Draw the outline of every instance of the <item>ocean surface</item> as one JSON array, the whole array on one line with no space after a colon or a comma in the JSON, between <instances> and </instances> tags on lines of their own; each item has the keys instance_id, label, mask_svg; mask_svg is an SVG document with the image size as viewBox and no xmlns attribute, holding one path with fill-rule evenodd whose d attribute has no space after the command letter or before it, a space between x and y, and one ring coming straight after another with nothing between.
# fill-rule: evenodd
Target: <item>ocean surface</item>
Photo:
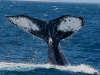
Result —
<instances>
[{"instance_id":1,"label":"ocean surface","mask_svg":"<svg viewBox=\"0 0 100 75\"><path fill-rule=\"evenodd\" d=\"M34 2L10 1L0 1L0 75L100 75L100 4L89 4L75 3L71 3L43 2ZM61 16L61 15L65 15L82 16L85 20L85 25L77 32L73 35L65 39L60 42L61 47L67 59L70 63L70 65L68 66L58 66L47 64L48 51L48 47L45 41L24 31L19 28L15 26L14 26L5 19L5 15L20 15L18 14L22 14L31 16L45 21L48 22L51 20Z\"/></svg>"}]
</instances>

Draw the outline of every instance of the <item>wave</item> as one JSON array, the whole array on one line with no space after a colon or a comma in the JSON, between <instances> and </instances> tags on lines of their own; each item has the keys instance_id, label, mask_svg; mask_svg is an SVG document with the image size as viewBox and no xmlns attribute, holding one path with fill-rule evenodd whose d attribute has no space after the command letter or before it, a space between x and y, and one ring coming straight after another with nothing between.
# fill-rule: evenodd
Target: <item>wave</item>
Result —
<instances>
[{"instance_id":1,"label":"wave","mask_svg":"<svg viewBox=\"0 0 100 75\"><path fill-rule=\"evenodd\" d=\"M4 62L0 62L0 71L6 70L9 71L29 71L34 70L38 68L38 69L41 68L49 69L52 68L62 71L66 71L77 72L81 72L91 74L96 74L94 73L99 74L100 74L99 71L93 68L88 65L82 64L75 66L70 65L68 66L58 66L47 64L32 64L18 63L10 63Z\"/></svg>"}]
</instances>

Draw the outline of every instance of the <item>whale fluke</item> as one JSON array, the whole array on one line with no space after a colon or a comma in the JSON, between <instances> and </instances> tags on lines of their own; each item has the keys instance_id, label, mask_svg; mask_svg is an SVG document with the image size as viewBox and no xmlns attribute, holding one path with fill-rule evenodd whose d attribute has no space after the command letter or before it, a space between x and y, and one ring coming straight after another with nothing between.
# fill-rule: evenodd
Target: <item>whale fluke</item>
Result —
<instances>
[{"instance_id":1,"label":"whale fluke","mask_svg":"<svg viewBox=\"0 0 100 75\"><path fill-rule=\"evenodd\" d=\"M16 16L5 16L9 22L10 21L13 24L25 30L26 31L27 31L32 34L43 39L47 42L49 48L48 53L48 63L55 65L62 65L60 66L68 65L68 60L67 62L66 58L63 53L61 49L60 50L59 42L63 39L64 39L69 36L71 35L80 29L84 24L84 20L80 15L79 17L68 15L62 15L62 16L52 20L47 23L44 21L34 18L31 17L26 15L18 15Z\"/></svg>"},{"instance_id":2,"label":"whale fluke","mask_svg":"<svg viewBox=\"0 0 100 75\"><path fill-rule=\"evenodd\" d=\"M47 34L48 30L47 23L44 21L34 18L31 17L26 15L18 15L16 16L5 16L7 19L9 21L13 24L26 31L32 34L45 40L47 40L48 32Z\"/></svg>"}]
</instances>

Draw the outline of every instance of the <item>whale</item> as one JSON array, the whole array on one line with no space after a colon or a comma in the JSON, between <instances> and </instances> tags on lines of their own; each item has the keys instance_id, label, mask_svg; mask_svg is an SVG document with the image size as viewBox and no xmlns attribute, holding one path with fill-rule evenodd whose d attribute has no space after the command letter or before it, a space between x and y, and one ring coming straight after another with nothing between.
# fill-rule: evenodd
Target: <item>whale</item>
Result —
<instances>
[{"instance_id":1,"label":"whale","mask_svg":"<svg viewBox=\"0 0 100 75\"><path fill-rule=\"evenodd\" d=\"M47 23L46 21L41 20L37 18L35 18L25 15L8 16L7 16L7 15L5 16L8 21L14 25L28 32L33 35L45 40L47 44L49 49L48 50L48 63L52 65L66 66L70 64L67 59L60 47L60 41L72 35L76 32L83 27L85 22L82 16L78 16L77 18L77 16L67 15L63 15L57 18L51 20Z\"/></svg>"}]
</instances>

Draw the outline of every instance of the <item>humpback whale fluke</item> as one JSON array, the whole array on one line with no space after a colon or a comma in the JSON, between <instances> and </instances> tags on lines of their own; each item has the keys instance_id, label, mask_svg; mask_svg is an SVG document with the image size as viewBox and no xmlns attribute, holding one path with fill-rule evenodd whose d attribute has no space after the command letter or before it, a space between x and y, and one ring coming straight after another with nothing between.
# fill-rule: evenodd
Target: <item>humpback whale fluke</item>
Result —
<instances>
[{"instance_id":1,"label":"humpback whale fluke","mask_svg":"<svg viewBox=\"0 0 100 75\"><path fill-rule=\"evenodd\" d=\"M48 63L55 65L62 65L60 66L68 65L68 62L65 57L61 49L60 50L59 42L63 39L71 35L80 29L84 24L84 20L80 15L79 17L68 15L64 15L58 18L52 20L47 23L44 21L34 18L31 17L26 15L18 15L16 16L5 16L9 22L10 21L13 24L19 27L32 34L43 39L47 42L49 48L48 53Z\"/></svg>"}]
</instances>

